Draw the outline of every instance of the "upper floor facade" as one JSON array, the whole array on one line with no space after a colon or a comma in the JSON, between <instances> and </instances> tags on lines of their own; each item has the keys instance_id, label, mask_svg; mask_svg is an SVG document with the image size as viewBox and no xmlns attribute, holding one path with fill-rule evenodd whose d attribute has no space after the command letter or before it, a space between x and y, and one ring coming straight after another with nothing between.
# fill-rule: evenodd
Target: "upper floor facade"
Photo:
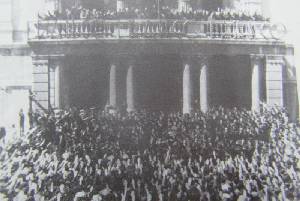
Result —
<instances>
[{"instance_id":1,"label":"upper floor facade","mask_svg":"<svg viewBox=\"0 0 300 201\"><path fill-rule=\"evenodd\" d=\"M236 15L242 12L251 15L256 14L268 16L268 0L183 0L173 1L169 0L151 1L142 0L138 1L128 0L116 0L110 1L102 0L98 1L90 0L30 0L26 1L20 0L0 0L0 44L8 44L33 42L49 40L62 41L66 40L87 39L95 39L100 40L106 38L121 40L120 39L146 38L159 39L167 38L180 39L189 38L227 40L227 39L248 40L279 40L285 31L283 26L274 25L268 22L257 20L239 19ZM78 18L47 18L47 16L66 15L66 12L71 12L75 8L83 8L92 12L95 10L107 10L112 16L104 18L99 17L86 19L79 13ZM220 12L220 8L233 15L227 20L223 20L212 15L212 11ZM123 14L129 10L137 14L129 19ZM148 10L150 14L142 17L135 12ZM168 15L164 11L173 12L172 18L164 15ZM202 12L199 19L199 12L206 11L204 19ZM177 13L184 13L183 16ZM189 15L193 13L192 17Z\"/></svg>"}]
</instances>

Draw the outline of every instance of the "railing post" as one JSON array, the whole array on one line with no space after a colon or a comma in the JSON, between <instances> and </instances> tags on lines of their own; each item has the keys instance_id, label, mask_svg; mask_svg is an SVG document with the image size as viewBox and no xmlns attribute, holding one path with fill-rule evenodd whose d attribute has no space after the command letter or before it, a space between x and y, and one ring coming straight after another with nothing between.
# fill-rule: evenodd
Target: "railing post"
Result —
<instances>
[{"instance_id":1,"label":"railing post","mask_svg":"<svg viewBox=\"0 0 300 201\"><path fill-rule=\"evenodd\" d=\"M66 20L65 29L65 34L68 39L69 37L69 22L70 21Z\"/></svg>"},{"instance_id":2,"label":"railing post","mask_svg":"<svg viewBox=\"0 0 300 201\"><path fill-rule=\"evenodd\" d=\"M212 38L212 21L210 21L209 24L210 38Z\"/></svg>"},{"instance_id":3,"label":"railing post","mask_svg":"<svg viewBox=\"0 0 300 201\"><path fill-rule=\"evenodd\" d=\"M130 20L129 27L129 37L130 39L133 35L134 29L135 29L134 24L132 20Z\"/></svg>"},{"instance_id":4,"label":"railing post","mask_svg":"<svg viewBox=\"0 0 300 201\"><path fill-rule=\"evenodd\" d=\"M234 38L237 38L238 36L238 25L237 21L234 21Z\"/></svg>"}]
</instances>

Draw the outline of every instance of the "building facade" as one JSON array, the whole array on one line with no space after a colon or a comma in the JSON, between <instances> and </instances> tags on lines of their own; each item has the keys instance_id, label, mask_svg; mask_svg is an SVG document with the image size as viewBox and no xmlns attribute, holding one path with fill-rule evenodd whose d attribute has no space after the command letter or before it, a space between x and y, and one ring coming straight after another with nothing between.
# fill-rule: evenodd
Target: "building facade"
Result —
<instances>
[{"instance_id":1,"label":"building facade","mask_svg":"<svg viewBox=\"0 0 300 201\"><path fill-rule=\"evenodd\" d=\"M229 20L225 21L211 20L201 21L185 20L139 19L130 20L120 19L116 20L91 20L87 21L79 20L39 20L29 23L27 27L27 40L33 67L33 92L37 101L45 108L96 107L103 109L108 106L116 110L133 111L139 109L145 109L155 111L180 111L187 113L200 110L205 112L212 107L224 106L230 108L234 107L259 110L261 101L271 106L276 105L286 107L292 119L296 119L298 115L298 100L295 67L292 62L294 53L293 47L281 40L281 36L284 32L284 27L267 22L258 22ZM225 8L255 12L267 13L268 2L263 0L259 1L226 0L200 1L179 0L176 4L162 1L165 5L184 11L196 6L203 9L214 10ZM91 8L106 6L121 10L137 1L103 1L45 0L46 8L62 10L75 5ZM13 28L14 39L20 38L21 31Z\"/></svg>"}]
</instances>

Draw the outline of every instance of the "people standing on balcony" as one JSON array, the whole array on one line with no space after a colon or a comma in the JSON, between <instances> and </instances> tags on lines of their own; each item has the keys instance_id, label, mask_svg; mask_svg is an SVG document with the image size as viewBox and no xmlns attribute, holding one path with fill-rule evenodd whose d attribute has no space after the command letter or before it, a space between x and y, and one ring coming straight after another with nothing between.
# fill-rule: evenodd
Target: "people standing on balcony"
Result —
<instances>
[{"instance_id":1,"label":"people standing on balcony","mask_svg":"<svg viewBox=\"0 0 300 201\"><path fill-rule=\"evenodd\" d=\"M84 34L85 34L87 27L88 14L88 10L81 8L80 11L80 19L82 22L81 26L79 25L80 27L78 31L79 31L79 34L83 33Z\"/></svg>"},{"instance_id":2,"label":"people standing on balcony","mask_svg":"<svg viewBox=\"0 0 300 201\"><path fill-rule=\"evenodd\" d=\"M242 12L226 9L220 9L213 11L192 9L192 8L186 11L179 12L178 10L169 8L168 6L162 6L158 15L157 7L154 5L151 7L145 7L144 9L134 8L125 8L117 12L116 10L97 9L93 14L92 10L86 9L81 6L77 7L73 6L70 10L70 12L67 16L66 10L62 13L56 11L53 13L49 12L45 17L40 17L40 19L49 20L67 19L71 17L74 20L102 19L106 20L119 19L156 19L158 18L163 19L186 20L197 20L201 21L212 20L231 20L254 21L262 21L267 20L261 15L257 13L253 14L249 14ZM86 15L91 15L88 17L84 16Z\"/></svg>"},{"instance_id":3,"label":"people standing on balcony","mask_svg":"<svg viewBox=\"0 0 300 201\"><path fill-rule=\"evenodd\" d=\"M76 20L80 18L80 11L78 7L73 6L71 9L71 16L72 20Z\"/></svg>"},{"instance_id":4,"label":"people standing on balcony","mask_svg":"<svg viewBox=\"0 0 300 201\"><path fill-rule=\"evenodd\" d=\"M76 7L74 6L69 10L68 8L62 12L55 11L53 13L49 11L46 16L39 15L39 21L44 20L48 20L59 21L57 26L59 37L70 36L75 37L88 36L91 34L95 35L95 33L102 35L109 36L114 33L114 27L113 23L102 21L105 20L127 20L150 19L170 20L174 21L160 21L160 26L155 22L151 20L138 25L135 27L130 25L130 33L135 29L139 33L149 33L153 34L160 33L168 33L173 25L175 33L181 34L186 32L186 26L182 26L185 21L245 21L263 21L267 20L262 15L255 13L253 15L243 12L239 12L228 9L219 9L214 11L202 10L194 10L191 8L185 12L180 12L176 9L172 9L167 6L162 6L159 13L159 17L155 4L154 6L139 9L137 8L125 8L116 13L116 10L96 9L86 9L81 6ZM233 28L217 23L213 23L209 30L208 25L204 25L203 31L205 33L209 32L212 37L226 37L226 33L230 37L232 37ZM247 27L245 25L242 29L237 31L237 33L247 31ZM63 20L67 21L64 24Z\"/></svg>"},{"instance_id":5,"label":"people standing on balcony","mask_svg":"<svg viewBox=\"0 0 300 201\"><path fill-rule=\"evenodd\" d=\"M73 17L72 18L72 13L70 9L67 8L65 11L65 13L66 19L71 21Z\"/></svg>"}]
</instances>

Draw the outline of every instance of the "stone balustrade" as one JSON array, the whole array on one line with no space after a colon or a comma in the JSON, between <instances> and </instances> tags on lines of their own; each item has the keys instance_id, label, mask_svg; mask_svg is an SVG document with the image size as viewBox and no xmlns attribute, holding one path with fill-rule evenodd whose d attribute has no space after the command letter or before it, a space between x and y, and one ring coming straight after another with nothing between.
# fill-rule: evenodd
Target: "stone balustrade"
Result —
<instances>
[{"instance_id":1,"label":"stone balustrade","mask_svg":"<svg viewBox=\"0 0 300 201\"><path fill-rule=\"evenodd\" d=\"M139 20L101 20L96 19L92 20L53 20L30 22L28 24L28 40L64 40L85 39L103 39L107 38L112 39L119 39L124 38L128 39L133 38L187 38L210 39L234 40L280 40L285 34L286 30L284 26L267 22L249 21L231 21L227 20L217 21L203 21L181 20L137 19Z\"/></svg>"}]
</instances>

